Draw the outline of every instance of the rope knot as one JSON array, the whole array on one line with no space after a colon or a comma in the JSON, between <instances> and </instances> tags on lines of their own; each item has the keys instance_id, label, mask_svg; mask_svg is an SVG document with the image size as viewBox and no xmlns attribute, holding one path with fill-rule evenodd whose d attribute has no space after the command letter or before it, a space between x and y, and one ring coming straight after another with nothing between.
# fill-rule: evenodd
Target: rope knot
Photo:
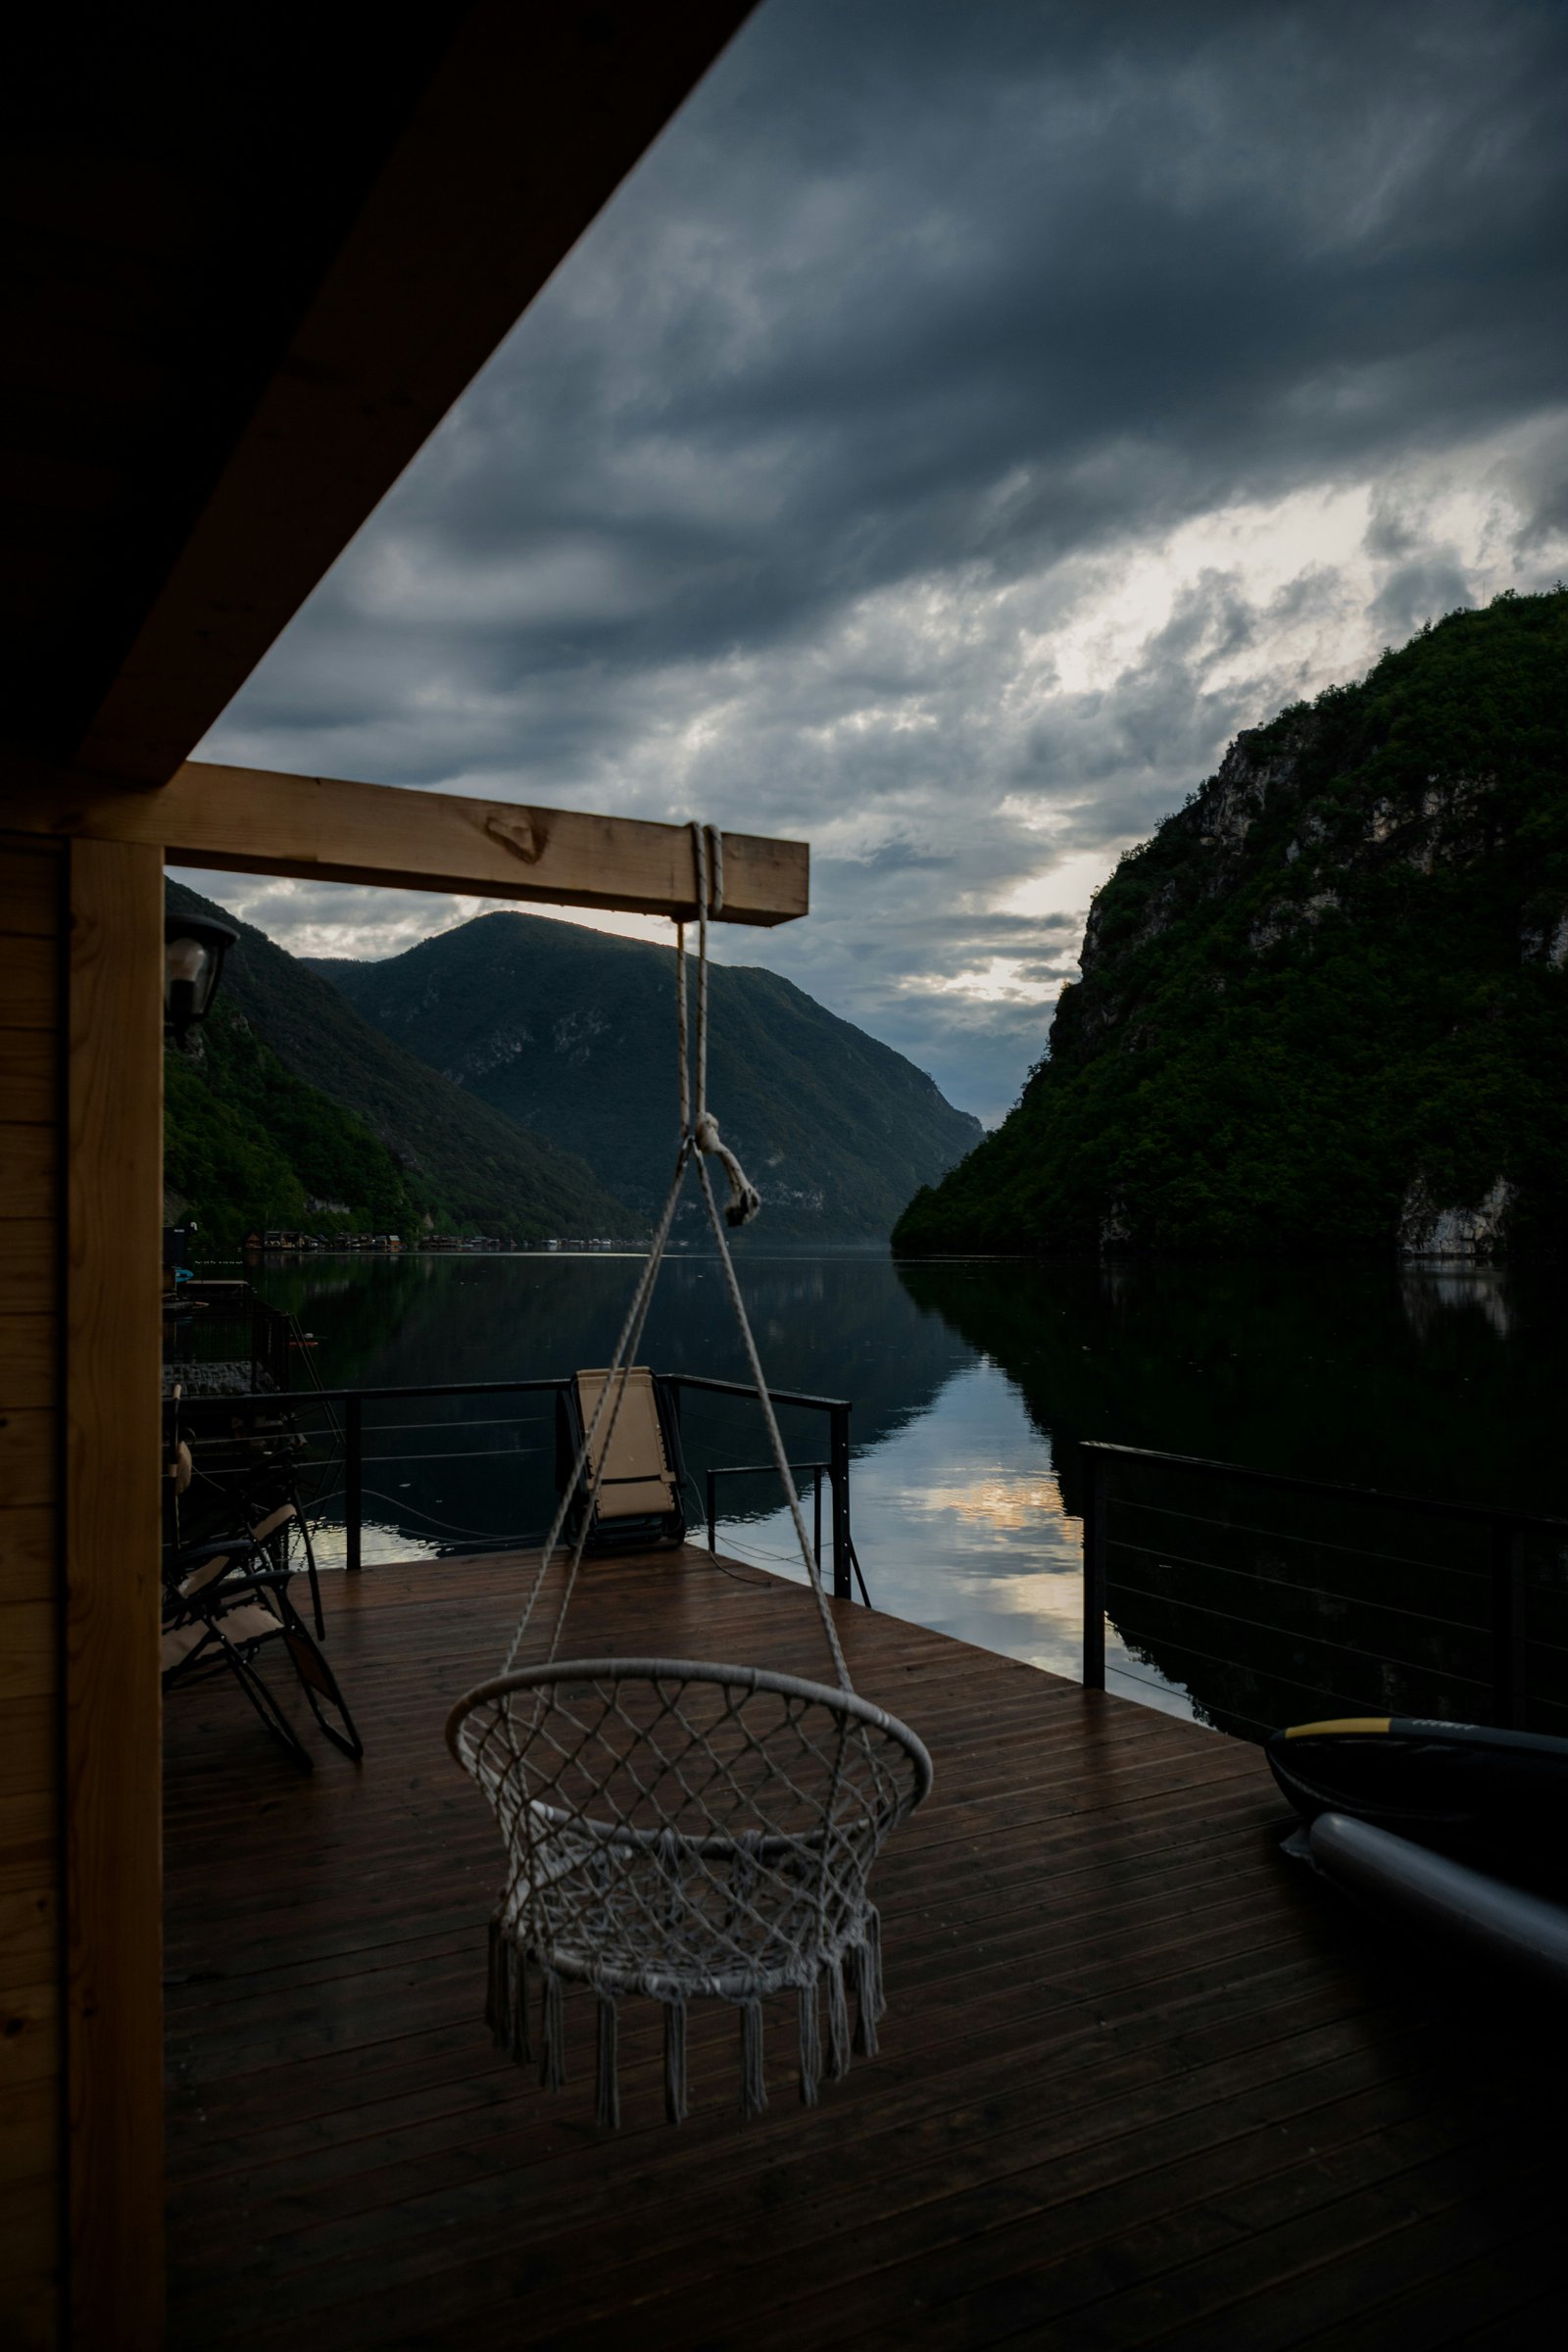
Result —
<instances>
[{"instance_id":1,"label":"rope knot","mask_svg":"<svg viewBox=\"0 0 1568 2352\"><path fill-rule=\"evenodd\" d=\"M729 1198L724 1206L724 1220L732 1228L742 1227L758 1214L762 1204L760 1194L746 1175L735 1153L721 1140L717 1120L711 1112L704 1109L698 1113L692 1129L693 1142L700 1152L717 1157L725 1169L729 1184Z\"/></svg>"}]
</instances>

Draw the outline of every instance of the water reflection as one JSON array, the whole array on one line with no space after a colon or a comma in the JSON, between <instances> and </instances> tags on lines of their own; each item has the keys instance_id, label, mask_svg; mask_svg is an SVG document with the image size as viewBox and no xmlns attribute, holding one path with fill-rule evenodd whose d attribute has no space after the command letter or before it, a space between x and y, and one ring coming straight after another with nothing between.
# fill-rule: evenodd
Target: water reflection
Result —
<instances>
[{"instance_id":1,"label":"water reflection","mask_svg":"<svg viewBox=\"0 0 1568 2352\"><path fill-rule=\"evenodd\" d=\"M1050 1447L1068 1514L1083 1508L1085 1439L1094 1438L1408 1494L1551 1514L1561 1511L1562 1270L1505 1271L1368 1265L1029 1265L990 1262L904 1265L903 1287L1007 1371ZM1111 1608L1128 1669L1187 1690L1202 1719L1250 1736L1273 1722L1341 1713L1489 1714L1492 1703L1490 1530L1287 1497L1234 1482L1201 1492L1168 1472L1111 1517ZM1566 1726L1560 1600L1568 1560L1553 1539L1530 1537L1525 1544L1526 1722L1547 1731Z\"/></svg>"},{"instance_id":2,"label":"water reflection","mask_svg":"<svg viewBox=\"0 0 1568 2352\"><path fill-rule=\"evenodd\" d=\"M996 1364L980 1356L946 1382L921 1416L856 1458L853 1483L857 1542L877 1606L966 1642L1075 1679L1079 1673L1082 1628L1082 1522L1064 1508L1050 1437L1034 1423L1017 1387ZM1183 1687L1127 1647L1113 1629L1107 1639L1107 1686L1187 1715L1193 1710ZM724 1548L794 1575L802 1574L784 1509L758 1523L722 1530Z\"/></svg>"},{"instance_id":3,"label":"water reflection","mask_svg":"<svg viewBox=\"0 0 1568 2352\"><path fill-rule=\"evenodd\" d=\"M1461 1308L1480 1312L1500 1339L1507 1340L1513 1325L1509 1298L1509 1278L1498 1268L1450 1267L1439 1264L1410 1266L1401 1272L1400 1291L1404 1312L1418 1336L1430 1337L1439 1316Z\"/></svg>"},{"instance_id":4,"label":"water reflection","mask_svg":"<svg viewBox=\"0 0 1568 2352\"><path fill-rule=\"evenodd\" d=\"M1083 1440L1090 1436L1396 1490L1557 1509L1563 1330L1560 1275L1382 1267L1050 1265L989 1261L901 1264L876 1251L756 1250L742 1259L742 1283L776 1385L852 1398L857 1544L877 1604L956 1637L1070 1675L1078 1669ZM327 1386L543 1376L607 1359L635 1270L633 1260L602 1257L332 1261L267 1268L260 1285L317 1334L316 1368ZM552 1500L549 1405L480 1403L391 1408L367 1426L369 1560L540 1529ZM714 1263L691 1250L666 1268L643 1353L662 1368L744 1377ZM1107 1652L1112 1687L1224 1721L1224 1709L1198 1674L1137 1625ZM726 1549L790 1571L790 1528L768 1481L727 1486L721 1540ZM685 1408L691 1467L760 1458L755 1412L694 1397ZM824 1428L799 1412L785 1418L795 1459L820 1455Z\"/></svg>"},{"instance_id":5,"label":"water reflection","mask_svg":"<svg viewBox=\"0 0 1568 2352\"><path fill-rule=\"evenodd\" d=\"M1545 1512L1559 1508L1565 1331L1563 1271L1555 1266L1525 1273L1371 1265L1041 1264L975 1261L901 1264L895 1273L910 1297L1001 1365L1018 1385L1036 1426L1051 1436L1069 1509L1081 1508L1080 1440L1091 1437L1352 1483Z\"/></svg>"},{"instance_id":6,"label":"water reflection","mask_svg":"<svg viewBox=\"0 0 1568 2352\"><path fill-rule=\"evenodd\" d=\"M291 1308L315 1337L314 1369L324 1386L395 1387L420 1381L545 1378L607 1360L619 1329L637 1261L605 1254L597 1256L373 1259L267 1266L257 1279L268 1298ZM973 1349L901 1291L883 1252L765 1255L754 1250L742 1262L743 1286L772 1382L780 1388L854 1400L854 1446L863 1456L930 1410L950 1374L973 1361ZM553 1399L542 1398L410 1402L366 1411L367 1559L541 1531L553 1505ZM675 1257L663 1271L641 1352L662 1369L744 1380L746 1367L714 1260L690 1252ZM694 1520L700 1515L703 1475L710 1463L757 1461L764 1449L756 1407L691 1396L683 1404ZM827 1431L822 1417L787 1408L780 1416L794 1460L821 1459ZM761 1524L773 1510L777 1490L760 1480L725 1487L726 1516Z\"/></svg>"}]
</instances>

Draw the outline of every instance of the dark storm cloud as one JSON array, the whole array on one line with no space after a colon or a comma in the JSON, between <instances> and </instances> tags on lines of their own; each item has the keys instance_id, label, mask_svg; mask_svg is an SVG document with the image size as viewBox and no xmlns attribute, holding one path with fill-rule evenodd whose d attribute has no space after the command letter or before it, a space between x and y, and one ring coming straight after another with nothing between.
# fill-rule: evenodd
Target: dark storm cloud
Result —
<instances>
[{"instance_id":1,"label":"dark storm cloud","mask_svg":"<svg viewBox=\"0 0 1568 2352\"><path fill-rule=\"evenodd\" d=\"M969 0L767 0L257 676L220 732L234 756L413 782L454 778L554 798L704 812L823 836L816 924L768 956L956 1081L947 1039L983 1032L992 1108L1040 1045L1040 1003L930 991L994 958L1029 960L999 894L1042 845L1030 809L1054 811L1063 852L1143 832L1213 760L1227 734L1313 682L1335 628L1369 648L1474 591L1462 558L1432 519L1434 466L1475 476L1484 447L1521 562L1548 564L1565 510L1566 440L1548 429L1568 368L1568 11L1502 0L1425 5L1062 6ZM1265 591L1242 559L1202 558L1136 643L1050 691L1058 639L1157 541L1203 516L1353 483L1376 483L1363 587L1313 548Z\"/></svg>"},{"instance_id":2,"label":"dark storm cloud","mask_svg":"<svg viewBox=\"0 0 1568 2352\"><path fill-rule=\"evenodd\" d=\"M1450 558L1431 557L1397 568L1388 579L1369 608L1369 615L1391 644L1401 644L1425 617L1473 606L1475 600L1463 569Z\"/></svg>"}]
</instances>

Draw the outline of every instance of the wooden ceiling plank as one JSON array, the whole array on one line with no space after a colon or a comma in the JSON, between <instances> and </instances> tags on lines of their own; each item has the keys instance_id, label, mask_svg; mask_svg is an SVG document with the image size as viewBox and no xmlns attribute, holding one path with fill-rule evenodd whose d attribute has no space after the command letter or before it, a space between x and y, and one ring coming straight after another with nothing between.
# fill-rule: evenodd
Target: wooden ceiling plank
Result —
<instances>
[{"instance_id":1,"label":"wooden ceiling plank","mask_svg":"<svg viewBox=\"0 0 1568 2352\"><path fill-rule=\"evenodd\" d=\"M61 753L88 768L161 785L218 718L267 650L751 10L753 0L668 0L624 11L516 7L515 0L474 0L255 408L86 732Z\"/></svg>"},{"instance_id":2,"label":"wooden ceiling plank","mask_svg":"<svg viewBox=\"0 0 1568 2352\"><path fill-rule=\"evenodd\" d=\"M484 896L522 903L691 916L697 905L690 826L190 761L160 791L135 791L103 780L36 774L12 784L5 818L17 831L158 846L169 861L197 867ZM768 927L808 912L808 849L805 843L725 832L722 920Z\"/></svg>"}]
</instances>

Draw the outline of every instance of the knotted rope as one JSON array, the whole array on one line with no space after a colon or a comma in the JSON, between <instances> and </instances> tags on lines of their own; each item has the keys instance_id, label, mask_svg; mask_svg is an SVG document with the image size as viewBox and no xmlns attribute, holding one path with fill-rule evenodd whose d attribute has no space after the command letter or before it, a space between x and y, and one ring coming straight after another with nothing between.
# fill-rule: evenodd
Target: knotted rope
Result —
<instances>
[{"instance_id":1,"label":"knotted rope","mask_svg":"<svg viewBox=\"0 0 1568 2352\"><path fill-rule=\"evenodd\" d=\"M680 1130L675 1168L604 1384L557 1508L505 1662L508 1675L515 1666L585 1472L588 1485L545 1657L556 1661L630 1372L637 1354L687 1170L695 1162L729 1298L763 1416L772 1463L781 1481L822 1631L840 1689L854 1690L731 1256L726 1230L749 1223L762 1205L760 1194L723 1139L707 1100L710 1012L709 921L723 906L722 836L718 828L693 821L691 828L697 897L698 943L695 1054L689 1017L685 924L677 923L677 1089ZM729 1196L721 1215L707 1163L717 1158L728 1176ZM606 1434L595 1463L595 1443L602 1425Z\"/></svg>"},{"instance_id":2,"label":"knotted rope","mask_svg":"<svg viewBox=\"0 0 1568 2352\"><path fill-rule=\"evenodd\" d=\"M677 1006L680 1114L683 1143L688 1135L696 1154L719 1158L731 1187L724 1210L725 1223L734 1230L751 1221L761 1208L761 1199L731 1149L722 1141L717 1120L707 1105L709 1012L709 961L707 930L710 911L720 912L723 903L722 835L716 827L692 823L698 888L699 954L695 1110L691 1099L687 1008L685 924L677 924Z\"/></svg>"},{"instance_id":3,"label":"knotted rope","mask_svg":"<svg viewBox=\"0 0 1568 2352\"><path fill-rule=\"evenodd\" d=\"M879 1922L867 1886L880 1845L930 1788L931 1761L912 1732L854 1693L730 1253L725 1228L747 1223L761 1203L707 1104L710 982L708 921L722 906L722 840L713 828L692 827L699 936L695 1041L690 1034L684 925L676 942L680 1133L673 1175L612 1360L546 1540L501 1677L462 1699L448 1722L448 1744L488 1794L509 1848L509 1878L492 1925L487 2013L496 2040L517 2059L529 2054L529 1977L541 1984L542 2081L554 2087L564 2079L564 1984L585 1982L598 1995L598 2123L618 2123L618 2002L629 1994L655 1998L665 2011L665 2113L677 2123L686 2111L687 2002L696 1996L725 1999L740 2011L742 2109L753 2116L766 2107L762 2000L781 1991L797 1995L800 2096L814 2103L820 2077L846 2071L852 2046L847 1971L854 1979L858 2017L852 2045L873 2053L883 2005ZM665 1659L556 1660L613 1435L688 1167L693 1163L839 1690L762 1669ZM581 1509L543 1662L514 1671L574 1501ZM708 1162L719 1159L730 1197L721 1215ZM826 2053L817 2005L825 1992Z\"/></svg>"}]
</instances>

